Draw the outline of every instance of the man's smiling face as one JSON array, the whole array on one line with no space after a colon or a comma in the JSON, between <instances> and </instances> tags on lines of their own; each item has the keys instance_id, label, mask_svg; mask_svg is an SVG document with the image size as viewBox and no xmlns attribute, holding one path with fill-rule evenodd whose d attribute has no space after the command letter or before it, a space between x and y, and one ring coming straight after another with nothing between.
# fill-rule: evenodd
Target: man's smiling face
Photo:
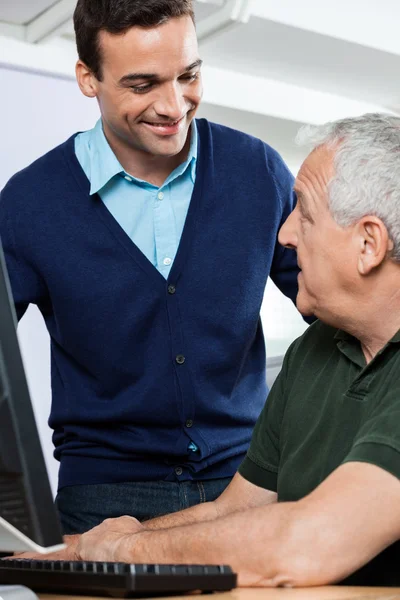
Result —
<instances>
[{"instance_id":1,"label":"man's smiling face","mask_svg":"<svg viewBox=\"0 0 400 600\"><path fill-rule=\"evenodd\" d=\"M123 34L114 35L103 31L98 35L102 61L102 81L95 81L96 93L102 115L104 130L109 140L155 156L175 156L182 151L186 143L191 122L194 117L202 96L202 87L197 39L193 21L189 16L174 18L159 26L150 28L133 27Z\"/></svg>"}]
</instances>

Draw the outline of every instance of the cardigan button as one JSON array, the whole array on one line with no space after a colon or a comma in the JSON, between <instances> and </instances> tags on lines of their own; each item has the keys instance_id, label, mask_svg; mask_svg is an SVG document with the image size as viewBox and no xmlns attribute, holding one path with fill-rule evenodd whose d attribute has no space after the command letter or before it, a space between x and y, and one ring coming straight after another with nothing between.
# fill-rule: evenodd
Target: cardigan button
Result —
<instances>
[{"instance_id":1,"label":"cardigan button","mask_svg":"<svg viewBox=\"0 0 400 600\"><path fill-rule=\"evenodd\" d=\"M185 360L185 356L181 355L177 355L175 361L176 359L176 363L180 365L184 364Z\"/></svg>"},{"instance_id":2,"label":"cardigan button","mask_svg":"<svg viewBox=\"0 0 400 600\"><path fill-rule=\"evenodd\" d=\"M186 426L187 428L191 428L193 425L194 424L192 419L188 419L186 422Z\"/></svg>"},{"instance_id":3,"label":"cardigan button","mask_svg":"<svg viewBox=\"0 0 400 600\"><path fill-rule=\"evenodd\" d=\"M176 293L176 287L173 285L169 285L168 288L168 293L172 295Z\"/></svg>"},{"instance_id":4,"label":"cardigan button","mask_svg":"<svg viewBox=\"0 0 400 600\"><path fill-rule=\"evenodd\" d=\"M175 472L177 476L182 475L183 471L184 470L180 467L175 467Z\"/></svg>"}]
</instances>

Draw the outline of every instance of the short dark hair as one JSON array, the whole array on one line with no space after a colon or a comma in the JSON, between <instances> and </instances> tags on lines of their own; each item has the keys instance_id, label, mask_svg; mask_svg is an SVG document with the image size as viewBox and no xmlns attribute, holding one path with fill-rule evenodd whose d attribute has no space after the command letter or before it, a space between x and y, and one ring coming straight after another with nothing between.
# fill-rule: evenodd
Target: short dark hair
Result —
<instances>
[{"instance_id":1,"label":"short dark hair","mask_svg":"<svg viewBox=\"0 0 400 600\"><path fill-rule=\"evenodd\" d=\"M190 16L194 22L194 15L192 0L78 0L74 15L74 24L77 47L79 57L94 74L100 82L102 78L101 59L101 50L99 42L99 31L105 31L112 34L122 34L132 27L136 26L145 27L155 27L173 18L184 16Z\"/></svg>"}]
</instances>

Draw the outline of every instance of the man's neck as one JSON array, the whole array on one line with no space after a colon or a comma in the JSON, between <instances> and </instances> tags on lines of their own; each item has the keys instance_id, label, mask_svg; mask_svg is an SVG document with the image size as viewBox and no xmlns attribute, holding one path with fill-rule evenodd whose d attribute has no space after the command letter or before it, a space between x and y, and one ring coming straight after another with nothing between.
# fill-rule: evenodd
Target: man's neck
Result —
<instances>
[{"instance_id":1,"label":"man's neck","mask_svg":"<svg viewBox=\"0 0 400 600\"><path fill-rule=\"evenodd\" d=\"M376 285L373 293L366 293L363 300L357 301L357 318L351 322L345 324L344 329L359 340L367 363L369 363L376 355L393 337L400 329L400 277L397 278L399 284L397 288L394 284L396 278L394 277L392 281L386 288L382 285Z\"/></svg>"},{"instance_id":2,"label":"man's neck","mask_svg":"<svg viewBox=\"0 0 400 600\"><path fill-rule=\"evenodd\" d=\"M387 335L382 334L369 337L363 335L363 339L357 338L361 340L360 341L362 350L367 363L368 364L389 341L397 332L400 328L400 327L396 327L389 332L387 332Z\"/></svg>"},{"instance_id":3,"label":"man's neck","mask_svg":"<svg viewBox=\"0 0 400 600\"><path fill-rule=\"evenodd\" d=\"M126 173L127 173L138 179L143 180L156 186L160 187L171 173L181 164L187 159L189 153L191 137L191 129L189 129L187 140L181 152L176 155L167 157L154 155L138 149L134 149L121 143L112 136L108 135L106 131L103 132L111 148Z\"/></svg>"}]
</instances>

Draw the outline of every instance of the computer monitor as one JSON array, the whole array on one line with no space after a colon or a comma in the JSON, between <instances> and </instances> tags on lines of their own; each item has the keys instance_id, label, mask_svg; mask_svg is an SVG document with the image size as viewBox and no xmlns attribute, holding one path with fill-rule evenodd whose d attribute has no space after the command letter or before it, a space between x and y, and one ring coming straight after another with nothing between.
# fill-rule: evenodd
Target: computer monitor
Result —
<instances>
[{"instance_id":1,"label":"computer monitor","mask_svg":"<svg viewBox=\"0 0 400 600\"><path fill-rule=\"evenodd\" d=\"M31 550L45 554L63 548L61 530L51 490L26 379L16 333L17 323L3 251L0 242L0 552L9 552Z\"/></svg>"}]
</instances>

